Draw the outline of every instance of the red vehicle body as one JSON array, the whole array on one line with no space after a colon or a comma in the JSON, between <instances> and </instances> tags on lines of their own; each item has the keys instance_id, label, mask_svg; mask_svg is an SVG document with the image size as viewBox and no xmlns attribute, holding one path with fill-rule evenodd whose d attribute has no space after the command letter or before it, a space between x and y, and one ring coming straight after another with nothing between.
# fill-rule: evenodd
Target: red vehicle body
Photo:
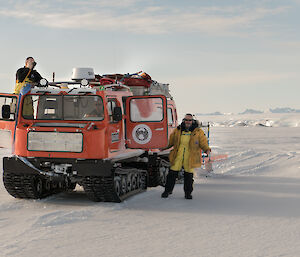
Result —
<instances>
[{"instance_id":1,"label":"red vehicle body","mask_svg":"<svg viewBox=\"0 0 300 257\"><path fill-rule=\"evenodd\" d=\"M167 153L159 150L167 145L169 133L177 126L177 120L176 107L173 99L165 95L134 95L130 88L120 81L114 82L110 81L109 76L101 81L95 79L89 81L89 86L83 87L77 82L54 82L45 87L38 86L32 87L25 95L0 94L0 107L2 111L0 118L0 129L10 133L13 152L12 156L3 158L3 179L6 190L13 196L19 198L42 198L55 193L72 189L78 184L82 186L90 199L96 201L110 201L119 202L131 195L144 190L149 186L164 185L169 166Z\"/></svg>"}]
</instances>

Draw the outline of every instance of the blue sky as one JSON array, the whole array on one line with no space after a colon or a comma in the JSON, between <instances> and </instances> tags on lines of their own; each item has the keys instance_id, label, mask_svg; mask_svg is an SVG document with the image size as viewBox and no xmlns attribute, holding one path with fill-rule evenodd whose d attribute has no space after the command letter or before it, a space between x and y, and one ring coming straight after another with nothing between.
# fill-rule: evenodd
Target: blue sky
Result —
<instances>
[{"instance_id":1,"label":"blue sky","mask_svg":"<svg viewBox=\"0 0 300 257\"><path fill-rule=\"evenodd\" d=\"M0 0L1 61L0 80L0 92L9 92L13 90L16 70L24 65L24 59L28 56L33 56L38 63L37 70L50 81L54 70L57 80L70 78L73 67L93 67L96 73L102 74L111 73L132 73L142 70L150 74L152 78L160 82L169 83L180 113L189 112L207 113L216 111L227 112L240 112L248 108L263 110L278 107L290 107L300 109L299 97L300 93L300 43L299 22L300 0L258 0L245 1L205 0L165 1L151 0L147 1L135 0L111 1L81 0L28 0L8 1Z\"/></svg>"}]
</instances>

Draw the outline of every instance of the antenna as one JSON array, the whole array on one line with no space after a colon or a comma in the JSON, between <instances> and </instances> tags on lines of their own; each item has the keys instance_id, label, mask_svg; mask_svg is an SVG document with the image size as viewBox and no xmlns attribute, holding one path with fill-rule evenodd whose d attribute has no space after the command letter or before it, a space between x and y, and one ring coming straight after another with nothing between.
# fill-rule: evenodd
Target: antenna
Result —
<instances>
[{"instance_id":1,"label":"antenna","mask_svg":"<svg viewBox=\"0 0 300 257\"><path fill-rule=\"evenodd\" d=\"M53 72L52 77L53 82L55 82L55 72Z\"/></svg>"}]
</instances>

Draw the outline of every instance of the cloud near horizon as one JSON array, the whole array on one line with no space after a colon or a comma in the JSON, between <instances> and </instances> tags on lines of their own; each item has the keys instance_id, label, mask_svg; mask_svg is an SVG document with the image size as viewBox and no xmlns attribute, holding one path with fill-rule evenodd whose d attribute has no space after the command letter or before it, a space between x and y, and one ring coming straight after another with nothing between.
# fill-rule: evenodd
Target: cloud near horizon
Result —
<instances>
[{"instance_id":1,"label":"cloud near horizon","mask_svg":"<svg viewBox=\"0 0 300 257\"><path fill-rule=\"evenodd\" d=\"M186 6L184 9L179 7L173 6L156 5L150 1L142 6L140 6L141 0L109 1L62 1L58 0L54 1L46 1L34 0L28 1L20 0L15 3L0 7L0 16L23 20L29 23L51 28L68 29L78 29L104 31L124 31L135 34L165 34L175 32L199 32L218 35L231 34L245 34L244 30L260 30L264 25L256 25L262 19L285 12L288 8L284 6L269 8L261 6L229 6L225 7L215 6L206 7L196 6Z\"/></svg>"}]
</instances>

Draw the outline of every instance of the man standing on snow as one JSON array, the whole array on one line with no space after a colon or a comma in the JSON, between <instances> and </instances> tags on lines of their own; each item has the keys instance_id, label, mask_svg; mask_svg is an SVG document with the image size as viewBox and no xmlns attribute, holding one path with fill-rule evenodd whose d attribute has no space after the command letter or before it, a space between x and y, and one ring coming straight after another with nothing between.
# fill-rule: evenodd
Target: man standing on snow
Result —
<instances>
[{"instance_id":1,"label":"man standing on snow","mask_svg":"<svg viewBox=\"0 0 300 257\"><path fill-rule=\"evenodd\" d=\"M200 167L202 163L201 157L201 148L208 155L211 151L208 145L206 137L202 129L199 128L197 121L193 119L193 115L188 113L183 120L183 121L171 134L169 139L169 143L167 148L173 147L173 148L169 155L169 158L171 166L167 178L165 189L161 196L162 198L166 198L172 193L179 171L184 167L184 190L186 199L192 199L193 183L193 176L194 168Z\"/></svg>"},{"instance_id":2,"label":"man standing on snow","mask_svg":"<svg viewBox=\"0 0 300 257\"><path fill-rule=\"evenodd\" d=\"M21 90L26 83L37 83L42 79L41 75L33 68L36 66L36 63L33 57L27 57L25 62L25 66L24 67L17 70L16 77L16 84L14 92L14 94L19 94Z\"/></svg>"}]
</instances>

